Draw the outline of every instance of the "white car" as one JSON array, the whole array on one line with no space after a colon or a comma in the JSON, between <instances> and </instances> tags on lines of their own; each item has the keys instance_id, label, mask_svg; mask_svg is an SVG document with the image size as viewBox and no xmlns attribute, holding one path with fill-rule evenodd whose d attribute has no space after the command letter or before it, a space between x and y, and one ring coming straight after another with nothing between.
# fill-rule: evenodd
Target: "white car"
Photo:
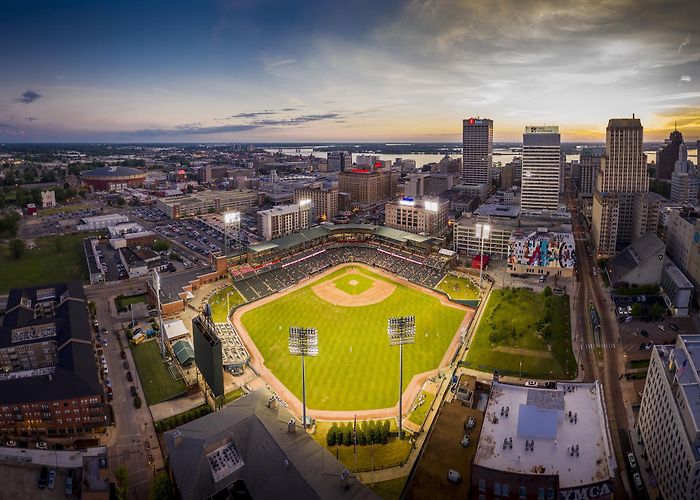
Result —
<instances>
[{"instance_id":1,"label":"white car","mask_svg":"<svg viewBox=\"0 0 700 500\"><path fill-rule=\"evenodd\" d=\"M528 387L538 387L538 382L533 380L529 380L525 382L525 386Z\"/></svg>"},{"instance_id":2,"label":"white car","mask_svg":"<svg viewBox=\"0 0 700 500\"><path fill-rule=\"evenodd\" d=\"M41 441L36 443L36 449L43 450L47 450L48 448L48 446L46 442Z\"/></svg>"}]
</instances>

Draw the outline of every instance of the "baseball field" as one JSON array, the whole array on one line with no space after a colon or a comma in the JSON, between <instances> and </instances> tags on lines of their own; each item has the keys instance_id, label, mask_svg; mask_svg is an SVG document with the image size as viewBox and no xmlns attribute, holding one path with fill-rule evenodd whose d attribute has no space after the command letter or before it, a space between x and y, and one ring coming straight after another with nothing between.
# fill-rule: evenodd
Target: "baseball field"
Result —
<instances>
[{"instance_id":1,"label":"baseball field","mask_svg":"<svg viewBox=\"0 0 700 500\"><path fill-rule=\"evenodd\" d=\"M395 406L398 400L399 347L390 347L387 332L387 319L392 316L416 315L415 343L404 347L404 391L413 376L439 367L459 330L471 318L472 310L449 302L438 295L359 266L349 265L297 288L244 307L240 317L234 316L234 325L238 321L264 360L264 364L293 395L301 400L301 360L288 354L288 332L290 326L314 327L318 330L319 352L318 357L306 359L307 407L317 410L342 411L380 409Z\"/></svg>"}]
</instances>

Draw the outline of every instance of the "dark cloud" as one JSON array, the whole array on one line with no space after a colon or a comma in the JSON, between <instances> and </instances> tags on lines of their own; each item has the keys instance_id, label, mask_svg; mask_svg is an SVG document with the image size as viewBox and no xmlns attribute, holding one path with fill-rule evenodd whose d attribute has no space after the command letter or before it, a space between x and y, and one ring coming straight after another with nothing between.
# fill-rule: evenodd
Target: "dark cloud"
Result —
<instances>
[{"instance_id":1,"label":"dark cloud","mask_svg":"<svg viewBox=\"0 0 700 500\"><path fill-rule=\"evenodd\" d=\"M287 119L265 119L254 122L257 126L284 126L297 125L326 120L340 119L344 118L338 113L326 113L324 114L318 114L304 115Z\"/></svg>"},{"instance_id":2,"label":"dark cloud","mask_svg":"<svg viewBox=\"0 0 700 500\"><path fill-rule=\"evenodd\" d=\"M256 118L259 116L270 115L274 115L278 113L278 111L270 110L265 110L260 112L256 112L240 113L230 116L229 119L252 118Z\"/></svg>"},{"instance_id":3,"label":"dark cloud","mask_svg":"<svg viewBox=\"0 0 700 500\"><path fill-rule=\"evenodd\" d=\"M16 102L26 104L32 103L43 97L42 95L32 90L27 90L19 97L14 99Z\"/></svg>"},{"instance_id":4,"label":"dark cloud","mask_svg":"<svg viewBox=\"0 0 700 500\"><path fill-rule=\"evenodd\" d=\"M256 125L232 125L210 126L202 126L198 124L182 125L172 128L163 128L141 129L136 131L124 133L127 135L132 135L146 137L174 136L193 135L204 135L226 133L234 133L248 131L258 128Z\"/></svg>"},{"instance_id":5,"label":"dark cloud","mask_svg":"<svg viewBox=\"0 0 700 500\"><path fill-rule=\"evenodd\" d=\"M26 121L32 122L38 120L38 118L34 117L26 117L25 120Z\"/></svg>"}]
</instances>

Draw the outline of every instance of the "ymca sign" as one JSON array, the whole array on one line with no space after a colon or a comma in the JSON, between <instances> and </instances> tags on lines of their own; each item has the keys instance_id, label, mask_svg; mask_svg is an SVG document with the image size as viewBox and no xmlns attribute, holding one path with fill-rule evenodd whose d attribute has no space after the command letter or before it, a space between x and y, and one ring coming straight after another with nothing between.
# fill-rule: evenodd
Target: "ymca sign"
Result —
<instances>
[{"instance_id":1,"label":"ymca sign","mask_svg":"<svg viewBox=\"0 0 700 500\"><path fill-rule=\"evenodd\" d=\"M560 490L559 500L584 500L609 497L612 493L612 485L609 481L572 489Z\"/></svg>"}]
</instances>

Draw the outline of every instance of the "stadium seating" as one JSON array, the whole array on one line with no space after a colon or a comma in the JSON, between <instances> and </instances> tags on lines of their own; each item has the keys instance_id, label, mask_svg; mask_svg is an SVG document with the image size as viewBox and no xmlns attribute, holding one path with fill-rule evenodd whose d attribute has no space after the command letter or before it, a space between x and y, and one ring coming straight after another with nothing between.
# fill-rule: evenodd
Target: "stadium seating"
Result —
<instances>
[{"instance_id":1,"label":"stadium seating","mask_svg":"<svg viewBox=\"0 0 700 500\"><path fill-rule=\"evenodd\" d=\"M431 289L438 284L445 275L449 259L441 255L418 256L404 250L367 242L350 244L333 244L306 250L270 263L256 269L249 266L234 273L234 285L245 299L249 302L277 293L329 268L343 263L358 262L382 269L417 284Z\"/></svg>"}]
</instances>

